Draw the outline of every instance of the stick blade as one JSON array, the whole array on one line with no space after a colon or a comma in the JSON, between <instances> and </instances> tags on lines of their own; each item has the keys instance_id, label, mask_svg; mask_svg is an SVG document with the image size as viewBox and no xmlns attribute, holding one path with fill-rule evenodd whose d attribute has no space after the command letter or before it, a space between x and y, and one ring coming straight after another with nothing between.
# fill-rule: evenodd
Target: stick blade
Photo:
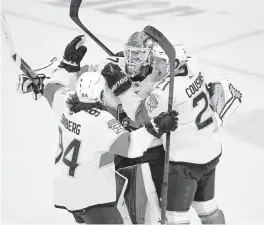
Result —
<instances>
[{"instance_id":1,"label":"stick blade","mask_svg":"<svg viewBox=\"0 0 264 225\"><path fill-rule=\"evenodd\" d=\"M7 21L4 15L2 13L1 16L1 28L3 36L7 45L8 46L11 58L15 61L14 55L16 54L15 49L12 38L7 22Z\"/></svg>"},{"instance_id":2,"label":"stick blade","mask_svg":"<svg viewBox=\"0 0 264 225\"><path fill-rule=\"evenodd\" d=\"M14 63L19 67L22 72L29 76L33 78L37 77L37 75L25 61L16 53L12 38L5 16L2 13L1 15L1 27L2 33L4 37L6 43L8 47L10 54L10 56Z\"/></svg>"},{"instance_id":3,"label":"stick blade","mask_svg":"<svg viewBox=\"0 0 264 225\"><path fill-rule=\"evenodd\" d=\"M168 40L160 31L155 28L151 26L147 26L144 28L144 32L149 36L155 40L161 47L165 52L168 55L169 59L174 61L174 60L176 57L176 52L174 47Z\"/></svg>"}]
</instances>

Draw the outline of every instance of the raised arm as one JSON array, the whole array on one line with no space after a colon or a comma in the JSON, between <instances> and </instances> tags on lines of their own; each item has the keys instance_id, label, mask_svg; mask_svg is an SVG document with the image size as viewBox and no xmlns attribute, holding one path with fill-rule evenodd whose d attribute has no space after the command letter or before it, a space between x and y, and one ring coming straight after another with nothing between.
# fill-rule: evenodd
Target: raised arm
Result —
<instances>
[{"instance_id":1,"label":"raised arm","mask_svg":"<svg viewBox=\"0 0 264 225\"><path fill-rule=\"evenodd\" d=\"M44 65L43 65L41 69L36 70L38 74L37 81L39 81L34 83L32 79L24 74L18 75L18 84L17 88L19 92L24 94L30 92L31 92L34 100L38 100L42 95L46 98L48 102L51 107L54 100L54 97L58 90L64 88L63 94L69 91L75 89L75 84L79 76L83 73L87 71L87 66L83 67L80 67L80 63L84 56L87 50L87 48L83 45L85 41L85 35L79 35L72 40L67 46L64 52L63 60L59 63L56 58L54 58Z\"/></svg>"}]
</instances>

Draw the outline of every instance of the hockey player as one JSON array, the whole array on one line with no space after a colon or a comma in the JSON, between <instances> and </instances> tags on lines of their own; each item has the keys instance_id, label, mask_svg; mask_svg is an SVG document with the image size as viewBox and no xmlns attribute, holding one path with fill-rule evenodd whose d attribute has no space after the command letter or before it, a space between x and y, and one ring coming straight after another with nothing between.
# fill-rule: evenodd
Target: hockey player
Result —
<instances>
[{"instance_id":1,"label":"hockey player","mask_svg":"<svg viewBox=\"0 0 264 225\"><path fill-rule=\"evenodd\" d=\"M222 152L221 143L218 137L217 132L219 125L217 121L219 118L221 122L228 116L233 113L241 102L241 93L235 89L231 83L225 79L218 82L207 83L202 72L193 58L187 55L184 49L181 51L176 51L177 56L176 60L173 109L179 111L179 126L176 132L172 133L171 138L171 150L170 157L167 217L169 223L178 224L189 224L190 220L187 212L192 204L203 224L224 224L225 220L223 212L219 208L214 198L215 176L215 170ZM148 97L143 100L135 94L133 89L130 89L132 81L144 81L153 75L153 71L157 65L156 57L159 56L159 68L169 68L169 62L164 53L159 51L157 44L143 32L134 32L125 45L124 53L126 61L125 70L129 77L122 71L118 65L111 63L107 64L101 73L105 78L109 87L122 103L124 110L132 120L141 122L147 121L167 109L168 101L168 92L170 79L166 72L162 74L165 78L154 85L154 89ZM123 85L123 94L115 91L120 89ZM165 144L164 136L162 138Z\"/></svg>"},{"instance_id":2,"label":"hockey player","mask_svg":"<svg viewBox=\"0 0 264 225\"><path fill-rule=\"evenodd\" d=\"M128 180L128 190L126 193L125 199L130 199L129 195L136 196L140 196L137 200L137 202L126 201L130 215L133 223L148 224L157 223L160 219L159 199L161 192L162 179L164 171L164 160L165 152L162 144L162 140L157 138L151 144L146 152L141 157L133 158L133 159L117 155L115 159L116 169L120 171ZM161 57L155 57L155 64L151 70L153 76L148 76L143 80L134 78L131 87L133 94L138 96L142 101L149 96L155 83L163 78L167 67L159 64ZM120 100L112 93L111 89L107 88L106 93L106 105L108 109L125 128L129 131L135 130L141 127L149 118L144 121L140 120L135 121L130 118L123 109ZM117 64L125 71L127 72L123 52L117 53L118 58L109 58L101 64L105 65L112 60ZM139 187L137 189L131 188L135 186ZM132 175L137 174L136 177Z\"/></svg>"},{"instance_id":3,"label":"hockey player","mask_svg":"<svg viewBox=\"0 0 264 225\"><path fill-rule=\"evenodd\" d=\"M120 189L116 184L114 163L113 165L114 154L121 155L127 157L140 157L148 147L154 138L160 138L163 133L174 131L177 127L177 115L176 111L161 113L150 121L145 123L145 126L131 133L125 130L122 126L111 114L107 112L104 102L105 79L98 72L90 72L82 74L77 82L75 91L71 91L69 87L76 82L76 75L80 70L80 63L87 50L85 46L82 46L84 40L82 36L77 36L66 48L62 62L52 72L49 78L44 79L48 74L42 74L37 77L38 85L35 84L31 78L23 74L19 76L18 88L21 93L26 93L31 92L35 99L41 94L45 97L56 116L58 122L59 138L58 154L55 160L55 172L54 181L55 207L66 209L73 214L77 222L91 224L120 224L124 222L118 210L116 204L117 198L116 189ZM116 93L124 90L117 88Z\"/></svg>"}]
</instances>

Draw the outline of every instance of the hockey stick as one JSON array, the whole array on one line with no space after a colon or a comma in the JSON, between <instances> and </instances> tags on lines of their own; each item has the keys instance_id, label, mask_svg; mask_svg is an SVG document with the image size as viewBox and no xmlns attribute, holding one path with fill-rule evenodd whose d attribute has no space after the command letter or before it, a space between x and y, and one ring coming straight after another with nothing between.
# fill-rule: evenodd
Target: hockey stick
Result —
<instances>
[{"instance_id":1,"label":"hockey stick","mask_svg":"<svg viewBox=\"0 0 264 225\"><path fill-rule=\"evenodd\" d=\"M174 79L175 63L176 53L175 49L173 46L162 33L153 27L151 26L147 26L143 29L145 33L156 41L168 56L170 61L170 81L169 88L168 109L169 112L172 108L173 101ZM161 196L162 197L161 206L161 224L165 224L166 218L167 199L168 185L168 176L170 148L170 136L170 132L166 134L166 150L165 154L164 171Z\"/></svg>"},{"instance_id":2,"label":"hockey stick","mask_svg":"<svg viewBox=\"0 0 264 225\"><path fill-rule=\"evenodd\" d=\"M9 49L11 58L14 62L20 69L20 70L28 76L32 78L36 78L37 76L37 75L33 69L16 53L14 45L10 31L5 17L2 13L1 16L1 27L2 33L4 37L6 43ZM32 81L36 84L38 84L38 80L32 79Z\"/></svg>"},{"instance_id":3,"label":"hockey stick","mask_svg":"<svg viewBox=\"0 0 264 225\"><path fill-rule=\"evenodd\" d=\"M84 26L80 20L78 13L79 11L80 6L82 2L82 0L71 0L70 11L70 16L73 21L88 35L110 56L115 56L115 54L110 50L96 37Z\"/></svg>"}]
</instances>

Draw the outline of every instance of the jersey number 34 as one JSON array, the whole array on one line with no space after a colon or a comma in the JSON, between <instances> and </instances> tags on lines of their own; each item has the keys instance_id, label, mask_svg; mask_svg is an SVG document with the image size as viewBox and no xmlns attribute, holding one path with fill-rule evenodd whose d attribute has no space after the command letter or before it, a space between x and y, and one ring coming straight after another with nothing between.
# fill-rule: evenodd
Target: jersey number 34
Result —
<instances>
[{"instance_id":1,"label":"jersey number 34","mask_svg":"<svg viewBox=\"0 0 264 225\"><path fill-rule=\"evenodd\" d=\"M81 144L81 141L76 139L72 140L66 149L65 152L64 151L63 145L62 138L62 131L60 127L59 128L59 146L61 151L59 155L57 156L55 160L55 164L59 162L63 155L63 160L62 158L63 163L67 165L69 168L69 176L70 176L74 177L75 171L75 170L79 164L77 162L79 152ZM66 158L67 154L69 154L70 151L73 151L71 160L69 160ZM64 154L62 153L64 152Z\"/></svg>"}]
</instances>

